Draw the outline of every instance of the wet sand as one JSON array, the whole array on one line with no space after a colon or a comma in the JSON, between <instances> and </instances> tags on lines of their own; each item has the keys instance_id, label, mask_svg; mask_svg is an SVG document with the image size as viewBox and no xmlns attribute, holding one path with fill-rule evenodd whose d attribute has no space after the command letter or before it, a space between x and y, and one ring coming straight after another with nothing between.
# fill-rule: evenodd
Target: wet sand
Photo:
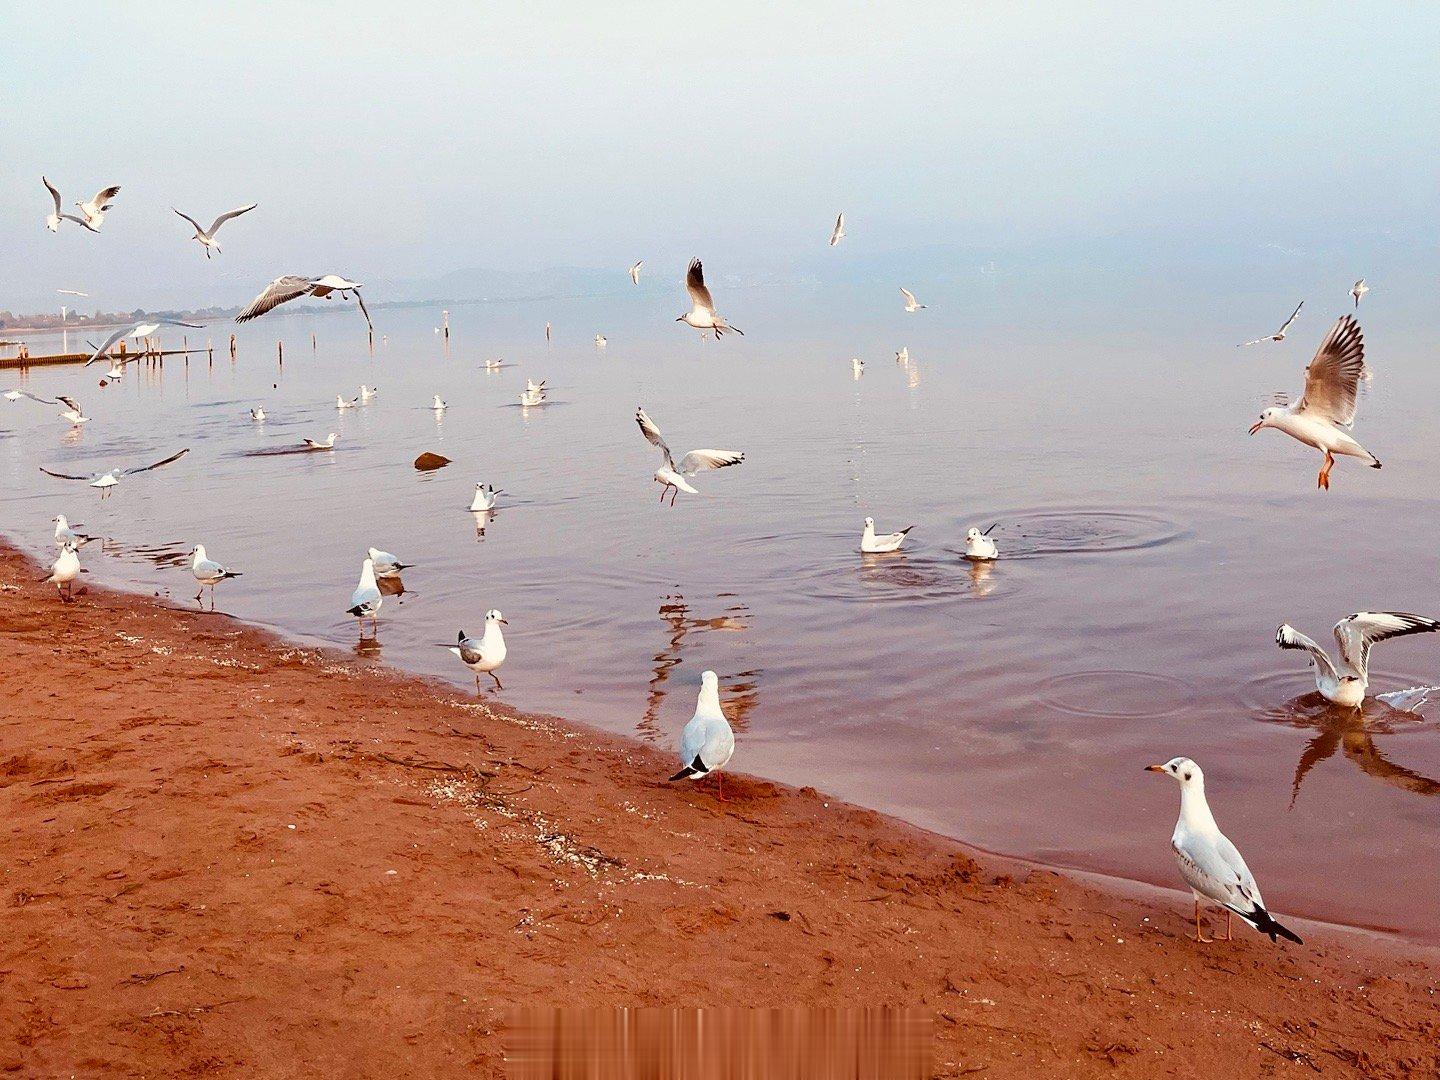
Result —
<instances>
[{"instance_id":1,"label":"wet sand","mask_svg":"<svg viewBox=\"0 0 1440 1080\"><path fill-rule=\"evenodd\" d=\"M1291 920L1307 945L1279 948L1241 927L1236 942L1200 946L1186 939L1189 897L1067 877L979 852L817 793L731 774L721 803L709 785L669 785L670 754L356 660L292 645L231 619L94 588L63 606L32 561L0 547L0 848L6 933L0 947L0 1068L13 1075L319 1076L500 1075L504 1015L511 1004L783 1006L895 1004L935 1014L937 1076L1421 1075L1440 1071L1440 962L1432 952L1362 933Z\"/></svg>"}]
</instances>

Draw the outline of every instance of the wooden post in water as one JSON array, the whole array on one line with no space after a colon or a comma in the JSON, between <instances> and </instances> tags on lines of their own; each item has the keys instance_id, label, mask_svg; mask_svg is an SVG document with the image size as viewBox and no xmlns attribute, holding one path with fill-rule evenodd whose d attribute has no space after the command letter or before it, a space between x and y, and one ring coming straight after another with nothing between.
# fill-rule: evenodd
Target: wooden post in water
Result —
<instances>
[{"instance_id":1,"label":"wooden post in water","mask_svg":"<svg viewBox=\"0 0 1440 1080\"><path fill-rule=\"evenodd\" d=\"M448 342L450 338L449 313L448 310L442 310L442 316L443 336L445 341Z\"/></svg>"},{"instance_id":2,"label":"wooden post in water","mask_svg":"<svg viewBox=\"0 0 1440 1080\"><path fill-rule=\"evenodd\" d=\"M277 341L277 358L280 369L283 369L283 341Z\"/></svg>"},{"instance_id":3,"label":"wooden post in water","mask_svg":"<svg viewBox=\"0 0 1440 1080\"><path fill-rule=\"evenodd\" d=\"M312 331L311 338L312 336L312 352L317 351L318 347L317 343L316 334Z\"/></svg>"}]
</instances>

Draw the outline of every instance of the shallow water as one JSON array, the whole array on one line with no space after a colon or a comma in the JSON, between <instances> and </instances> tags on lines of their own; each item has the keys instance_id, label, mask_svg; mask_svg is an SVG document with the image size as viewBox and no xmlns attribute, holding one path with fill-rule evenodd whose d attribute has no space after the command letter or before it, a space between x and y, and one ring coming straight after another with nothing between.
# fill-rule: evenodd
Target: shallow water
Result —
<instances>
[{"instance_id":1,"label":"shallow water","mask_svg":"<svg viewBox=\"0 0 1440 1080\"><path fill-rule=\"evenodd\" d=\"M35 370L25 386L77 396L93 420L76 434L33 402L0 403L0 529L36 554L48 551L49 517L61 511L108 539L82 552L94 579L194 602L184 556L195 541L245 575L220 587L219 609L313 639L355 648L358 630L344 612L367 545L417 564L382 608L378 644L358 653L473 687L470 675L439 646L498 606L510 621L503 699L669 745L690 714L701 669L715 668L739 734L736 768L819 787L989 848L1178 886L1167 842L1179 799L1171 783L1140 768L1183 752L1202 763L1217 819L1247 855L1273 909L1388 928L1435 942L1440 911L1440 703L1421 718L1374 707L1368 728L1315 702L1302 657L1273 647L1274 627L1286 620L1325 643L1336 618L1363 607L1438 612L1434 542L1440 517L1428 464L1440 422L1433 407L1440 382L1426 328L1370 299L1362 316L1377 377L1356 432L1387 464L1380 473L1341 460L1329 495L1314 490L1318 457L1274 432L1244 435L1271 390L1291 388L1339 304L1314 300L1286 343L1237 352L1250 321L1161 320L1118 334L1097 317L1026 323L1027 304L1000 296L989 319L880 310L871 289L810 294L796 317L788 294L730 287L716 297L749 336L705 343L668 320L681 308L671 292L639 289L606 299L453 305L450 349L434 332L439 309L380 309L373 356L355 311L268 318L239 329L239 356L172 358L100 390L100 368ZM697 477L702 496L661 507L650 474L659 462L631 419L642 403L680 453L699 445L745 450L743 466ZM1417 637L1377 648L1378 689L1440 681L1440 641ZM37 464L75 473L158 458L186 445L192 453L166 469L125 479L112 497L38 473ZM866 513L884 530L916 525L902 554L861 557L857 541ZM960 559L965 528L994 524L1002 561L979 568ZM466 507L479 480L507 492L482 535ZM516 405L526 377L549 380L554 404L530 410ZM282 453L332 430L341 435L334 453ZM337 411L363 381L381 388L372 405ZM449 467L421 474L410 463L425 450L453 458ZM190 334L222 344L234 327L219 324ZM437 392L451 404L439 417L427 406ZM487 356L514 365L486 374Z\"/></svg>"}]
</instances>

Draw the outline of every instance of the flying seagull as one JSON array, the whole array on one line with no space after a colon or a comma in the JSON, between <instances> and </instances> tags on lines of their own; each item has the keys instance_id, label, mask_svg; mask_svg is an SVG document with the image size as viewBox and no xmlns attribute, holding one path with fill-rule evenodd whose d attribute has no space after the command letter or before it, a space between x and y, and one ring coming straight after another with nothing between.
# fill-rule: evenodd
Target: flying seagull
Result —
<instances>
[{"instance_id":1,"label":"flying seagull","mask_svg":"<svg viewBox=\"0 0 1440 1080\"><path fill-rule=\"evenodd\" d=\"M329 274L318 278L295 275L286 275L274 280L235 318L235 322L242 323L263 315L280 305L304 296L313 296L319 298L330 298L334 293L346 300L353 295L372 332L373 326L363 299L359 291L363 287L363 283L354 282L338 275Z\"/></svg>"},{"instance_id":2,"label":"flying seagull","mask_svg":"<svg viewBox=\"0 0 1440 1080\"><path fill-rule=\"evenodd\" d=\"M715 672L706 670L701 677L701 686L694 715L682 731L679 750L682 768L668 779L672 782L685 779L697 780L716 772L719 785L719 797L723 799L723 780L717 773L729 762L734 750L734 734L722 711L718 691L718 679Z\"/></svg>"},{"instance_id":3,"label":"flying seagull","mask_svg":"<svg viewBox=\"0 0 1440 1080\"><path fill-rule=\"evenodd\" d=\"M82 223L92 231L98 232L104 220L105 212L109 210L113 200L121 190L119 186L110 186L99 191L92 200L74 204L79 208L84 219Z\"/></svg>"},{"instance_id":4,"label":"flying seagull","mask_svg":"<svg viewBox=\"0 0 1440 1080\"><path fill-rule=\"evenodd\" d=\"M686 287L692 302L692 310L676 319L702 331L713 330L717 340L725 331L733 331L744 336L743 332L727 323L715 310L710 292L704 283L702 263L698 258L692 260L689 266L686 279Z\"/></svg>"},{"instance_id":5,"label":"flying seagull","mask_svg":"<svg viewBox=\"0 0 1440 1080\"><path fill-rule=\"evenodd\" d=\"M1237 347L1244 347L1269 341L1279 342L1284 340L1290 327L1296 319L1303 305L1303 299L1297 306L1289 317L1275 333L1242 343Z\"/></svg>"},{"instance_id":6,"label":"flying seagull","mask_svg":"<svg viewBox=\"0 0 1440 1080\"><path fill-rule=\"evenodd\" d=\"M1201 900L1210 900L1227 910L1227 932L1225 940L1230 940L1231 914L1237 915L1274 942L1278 936L1302 945L1300 937L1276 921L1265 908L1258 885L1235 846L1219 829L1206 802L1203 773L1191 759L1177 756L1166 763L1147 766L1147 770L1171 775L1179 784L1181 791L1180 813L1172 837L1172 844L1182 877L1192 889L1195 906L1196 941L1208 942L1201 931L1200 908Z\"/></svg>"},{"instance_id":7,"label":"flying seagull","mask_svg":"<svg viewBox=\"0 0 1440 1080\"><path fill-rule=\"evenodd\" d=\"M829 247L835 247L845 237L844 224L845 216L843 212L837 216L829 241Z\"/></svg>"},{"instance_id":8,"label":"flying seagull","mask_svg":"<svg viewBox=\"0 0 1440 1080\"><path fill-rule=\"evenodd\" d=\"M122 477L149 471L173 462L189 452L186 448L166 458L148 465L128 468L115 468L102 472L85 475L62 474L40 466L41 472L56 478L88 482L89 486L100 489L102 498L107 497L113 487L117 485Z\"/></svg>"},{"instance_id":9,"label":"flying seagull","mask_svg":"<svg viewBox=\"0 0 1440 1080\"><path fill-rule=\"evenodd\" d=\"M171 209L194 227L195 233L193 239L202 244L207 259L211 258L211 249L216 253L221 253L221 249L215 239L215 235L225 222L255 209L259 204L250 204L222 214L217 217L208 229L204 229L195 219L173 207Z\"/></svg>"},{"instance_id":10,"label":"flying seagull","mask_svg":"<svg viewBox=\"0 0 1440 1080\"><path fill-rule=\"evenodd\" d=\"M1356 310L1364 295L1370 290L1363 278L1356 281L1350 293L1354 299Z\"/></svg>"},{"instance_id":11,"label":"flying seagull","mask_svg":"<svg viewBox=\"0 0 1440 1080\"><path fill-rule=\"evenodd\" d=\"M42 175L42 181L52 197L54 204L54 211L46 217L46 228L53 233L58 231L61 221L67 220L82 226L93 232L99 231L91 226L82 218L61 211L62 201L60 192ZM63 293L68 290L59 290Z\"/></svg>"},{"instance_id":12,"label":"flying seagull","mask_svg":"<svg viewBox=\"0 0 1440 1080\"><path fill-rule=\"evenodd\" d=\"M470 637L463 629L457 634L457 646L445 646L455 655L475 674L477 691L481 689L480 674L489 674L498 689L504 688L495 672L503 663L508 652L501 627L508 624L499 610L492 609L486 613L484 634L479 638Z\"/></svg>"},{"instance_id":13,"label":"flying seagull","mask_svg":"<svg viewBox=\"0 0 1440 1080\"><path fill-rule=\"evenodd\" d=\"M925 309L927 305L918 303L913 293L901 286L900 290L905 300L905 312L912 313L918 310Z\"/></svg>"},{"instance_id":14,"label":"flying seagull","mask_svg":"<svg viewBox=\"0 0 1440 1080\"><path fill-rule=\"evenodd\" d=\"M1266 427L1276 428L1303 443L1324 451L1325 456L1317 481L1319 487L1328 490L1330 472L1337 454L1365 459L1372 468L1381 468L1380 461L1347 433L1356 416L1358 383L1370 374L1364 360L1363 336L1357 322L1348 314L1341 317L1330 330L1306 370L1306 386L1300 401L1292 406L1272 406L1261 412L1259 422L1250 428L1251 435Z\"/></svg>"},{"instance_id":15,"label":"flying seagull","mask_svg":"<svg viewBox=\"0 0 1440 1080\"><path fill-rule=\"evenodd\" d=\"M1318 692L1329 701L1338 705L1355 708L1361 707L1368 687L1368 665L1372 645L1391 638L1440 631L1440 621L1402 612L1358 612L1341 619L1332 629L1339 648L1341 662L1338 668L1315 641L1286 624L1278 627L1275 643L1282 649L1303 650L1309 654ZM1418 687L1391 695L1382 695L1382 699L1409 697L1427 688Z\"/></svg>"},{"instance_id":16,"label":"flying seagull","mask_svg":"<svg viewBox=\"0 0 1440 1080\"><path fill-rule=\"evenodd\" d=\"M151 321L133 323L116 331L100 345L86 362L86 367L102 358L106 353L123 339L127 337L145 338L151 335L162 325L176 326L190 328L200 328L201 324L196 324L175 320L154 317Z\"/></svg>"},{"instance_id":17,"label":"flying seagull","mask_svg":"<svg viewBox=\"0 0 1440 1080\"><path fill-rule=\"evenodd\" d=\"M47 405L54 405L59 404L59 400L44 399L28 391L17 388L5 392L3 396L8 400L13 402L23 398Z\"/></svg>"},{"instance_id":18,"label":"flying seagull","mask_svg":"<svg viewBox=\"0 0 1440 1080\"><path fill-rule=\"evenodd\" d=\"M77 427L88 422L90 418L84 415L81 407L75 399L65 395L58 395L58 402L67 407L59 414L61 419L67 420L72 426Z\"/></svg>"},{"instance_id":19,"label":"flying seagull","mask_svg":"<svg viewBox=\"0 0 1440 1080\"><path fill-rule=\"evenodd\" d=\"M870 517L865 517L863 524L861 547L862 553L888 553L897 551L901 546L906 536L913 526L906 527L905 529L895 533L876 535L874 519Z\"/></svg>"},{"instance_id":20,"label":"flying seagull","mask_svg":"<svg viewBox=\"0 0 1440 1080\"><path fill-rule=\"evenodd\" d=\"M744 454L739 452L709 449L697 449L686 454L677 465L670 450L658 428L645 412L643 408L637 407L635 419L646 440L661 450L665 464L653 474L654 481L662 483L661 499L662 503L667 492L671 493L671 506L679 491L695 494L700 494L686 479L702 470L717 469L738 465L744 461Z\"/></svg>"},{"instance_id":21,"label":"flying seagull","mask_svg":"<svg viewBox=\"0 0 1440 1080\"><path fill-rule=\"evenodd\" d=\"M643 260L635 262L630 268L628 272L633 284L639 285L640 275L640 271L644 264Z\"/></svg>"}]
</instances>

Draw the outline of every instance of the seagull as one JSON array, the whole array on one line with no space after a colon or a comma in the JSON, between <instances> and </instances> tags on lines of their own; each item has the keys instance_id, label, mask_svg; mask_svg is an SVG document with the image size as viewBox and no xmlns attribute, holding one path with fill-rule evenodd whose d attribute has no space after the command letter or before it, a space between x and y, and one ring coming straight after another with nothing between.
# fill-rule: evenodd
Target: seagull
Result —
<instances>
[{"instance_id":1,"label":"seagull","mask_svg":"<svg viewBox=\"0 0 1440 1080\"><path fill-rule=\"evenodd\" d=\"M492 485L477 483L475 487L475 493L471 504L468 508L470 512L479 513L489 512L495 508L498 494L501 493L499 489L495 489Z\"/></svg>"},{"instance_id":2,"label":"seagull","mask_svg":"<svg viewBox=\"0 0 1440 1080\"><path fill-rule=\"evenodd\" d=\"M413 564L402 564L394 554L374 548L368 548L368 554L377 576L383 578L398 578L403 570L410 569Z\"/></svg>"},{"instance_id":3,"label":"seagull","mask_svg":"<svg viewBox=\"0 0 1440 1080\"><path fill-rule=\"evenodd\" d=\"M242 323L263 315L278 306L303 296L310 296L329 299L334 293L347 300L353 295L372 332L373 326L363 299L359 291L364 285L337 275L329 274L317 278L295 275L286 275L274 280L235 318L235 322Z\"/></svg>"},{"instance_id":4,"label":"seagull","mask_svg":"<svg viewBox=\"0 0 1440 1080\"><path fill-rule=\"evenodd\" d=\"M607 339L601 334L597 332L594 341L597 348L604 348L608 343Z\"/></svg>"},{"instance_id":5,"label":"seagull","mask_svg":"<svg viewBox=\"0 0 1440 1080\"><path fill-rule=\"evenodd\" d=\"M1181 786L1180 814L1172 836L1172 844L1182 877L1192 889L1195 905L1196 941L1208 942L1201 932L1200 905L1202 900L1211 900L1227 910L1227 941L1231 938L1231 912L1274 941L1279 936L1298 944L1303 943L1300 937L1276 921L1265 908L1258 886L1240 854L1233 844L1218 828L1205 799L1203 773L1193 760L1177 756L1166 763L1147 766L1147 771L1170 774Z\"/></svg>"},{"instance_id":6,"label":"seagull","mask_svg":"<svg viewBox=\"0 0 1440 1080\"><path fill-rule=\"evenodd\" d=\"M1356 416L1358 382L1371 374L1364 361L1363 335L1357 322L1348 313L1337 321L1326 336L1306 370L1306 385L1300 401L1294 406L1272 406L1261 412L1259 422L1250 428L1251 435L1266 427L1276 428L1303 443L1324 451L1325 456L1317 481L1319 488L1329 490L1329 475L1337 454L1365 459L1372 468L1381 469L1381 462L1347 433Z\"/></svg>"},{"instance_id":7,"label":"seagull","mask_svg":"<svg viewBox=\"0 0 1440 1080\"><path fill-rule=\"evenodd\" d=\"M829 246L833 248L845 237L844 225L845 217L843 212L837 216L829 241Z\"/></svg>"},{"instance_id":8,"label":"seagull","mask_svg":"<svg viewBox=\"0 0 1440 1080\"><path fill-rule=\"evenodd\" d=\"M351 599L351 605L346 612L361 621L361 632L363 638L363 620L369 618L372 622L372 629L378 634L378 612L382 606L383 598L377 584L373 561L368 556L362 563L359 581Z\"/></svg>"},{"instance_id":9,"label":"seagull","mask_svg":"<svg viewBox=\"0 0 1440 1080\"><path fill-rule=\"evenodd\" d=\"M1284 340L1290 327L1296 319L1303 305L1303 299L1277 332L1273 334L1242 343L1239 347L1244 347L1268 341L1280 342Z\"/></svg>"},{"instance_id":10,"label":"seagull","mask_svg":"<svg viewBox=\"0 0 1440 1080\"><path fill-rule=\"evenodd\" d=\"M1317 690L1327 700L1338 705L1357 708L1362 704L1368 687L1368 665L1372 645L1391 638L1440 631L1440 621L1402 612L1358 612L1341 619L1332 629L1340 651L1339 669L1315 641L1286 624L1278 627L1275 643L1282 649L1304 650L1309 653ZM1397 695L1408 695L1412 691L1400 691Z\"/></svg>"},{"instance_id":11,"label":"seagull","mask_svg":"<svg viewBox=\"0 0 1440 1080\"><path fill-rule=\"evenodd\" d=\"M110 208L112 201L121 190L119 186L110 186L99 191L93 199L87 202L78 202L74 204L79 208L84 219L83 224L92 231L98 232L103 222L106 211Z\"/></svg>"},{"instance_id":12,"label":"seagull","mask_svg":"<svg viewBox=\"0 0 1440 1080\"><path fill-rule=\"evenodd\" d=\"M201 324L197 324L162 318L155 318L150 321L133 323L114 332L93 354L86 362L86 367L99 360L124 338L129 337L144 338L150 336L162 325L176 326L190 328L200 328Z\"/></svg>"},{"instance_id":13,"label":"seagull","mask_svg":"<svg viewBox=\"0 0 1440 1080\"><path fill-rule=\"evenodd\" d=\"M253 421L264 421L266 417L263 407L258 407L250 409L250 416Z\"/></svg>"},{"instance_id":14,"label":"seagull","mask_svg":"<svg viewBox=\"0 0 1440 1080\"><path fill-rule=\"evenodd\" d=\"M686 280L686 287L692 302L692 310L676 319L704 332L712 329L717 339L726 331L733 331L744 336L743 332L727 323L715 310L711 295L703 280L703 266L697 257L689 265Z\"/></svg>"},{"instance_id":15,"label":"seagull","mask_svg":"<svg viewBox=\"0 0 1440 1080\"><path fill-rule=\"evenodd\" d=\"M84 219L61 211L62 201L60 192L42 175L42 181L52 197L54 204L54 210L46 219L46 228L53 233L58 231L61 221L68 220L84 227L93 232L98 230L90 226Z\"/></svg>"},{"instance_id":16,"label":"seagull","mask_svg":"<svg viewBox=\"0 0 1440 1080\"><path fill-rule=\"evenodd\" d=\"M52 520L55 525L55 541L58 547L63 547L67 544L77 549L92 541L94 537L74 531L81 526L78 522L73 526L64 515L57 515Z\"/></svg>"},{"instance_id":17,"label":"seagull","mask_svg":"<svg viewBox=\"0 0 1440 1080\"><path fill-rule=\"evenodd\" d=\"M924 309L928 306L918 303L913 293L901 286L900 290L905 299L905 312L912 313L918 310Z\"/></svg>"},{"instance_id":18,"label":"seagull","mask_svg":"<svg viewBox=\"0 0 1440 1080\"><path fill-rule=\"evenodd\" d=\"M334 432L330 432L325 440L318 441L308 438L303 439L304 444L309 450L333 450L338 435Z\"/></svg>"},{"instance_id":19,"label":"seagull","mask_svg":"<svg viewBox=\"0 0 1440 1080\"><path fill-rule=\"evenodd\" d=\"M701 686L694 715L683 729L680 742L679 755L683 768L668 779L673 782L684 779L699 779L713 772L717 773L729 762L734 750L734 734L722 711L718 691L718 678L715 672L707 670L701 674ZM719 797L723 799L723 779L717 775Z\"/></svg>"},{"instance_id":20,"label":"seagull","mask_svg":"<svg viewBox=\"0 0 1440 1080\"><path fill-rule=\"evenodd\" d=\"M113 381L118 381L124 377L126 363L131 362L132 358L123 358L113 356L109 358L110 366L105 374L104 378Z\"/></svg>"},{"instance_id":21,"label":"seagull","mask_svg":"<svg viewBox=\"0 0 1440 1080\"><path fill-rule=\"evenodd\" d=\"M191 554L192 558L191 569L193 576L200 586L195 599L200 600L207 586L211 589L212 605L213 610L215 585L226 579L241 576L241 572L236 572L208 558L203 544L196 544Z\"/></svg>"},{"instance_id":22,"label":"seagull","mask_svg":"<svg viewBox=\"0 0 1440 1080\"><path fill-rule=\"evenodd\" d=\"M359 388L359 395L362 403L368 403L374 399L378 393L378 388L362 384Z\"/></svg>"},{"instance_id":23,"label":"seagull","mask_svg":"<svg viewBox=\"0 0 1440 1080\"><path fill-rule=\"evenodd\" d=\"M507 654L506 644L500 626L508 624L499 610L492 609L486 613L484 634L481 638L471 638L463 629L457 634L457 646L445 646L455 655L475 674L477 691L481 689L480 674L487 673L494 681L497 689L504 688L495 672L503 663Z\"/></svg>"},{"instance_id":24,"label":"seagull","mask_svg":"<svg viewBox=\"0 0 1440 1080\"><path fill-rule=\"evenodd\" d=\"M345 399L341 396L337 394L336 401L336 408L340 410L354 408L358 405L359 398Z\"/></svg>"},{"instance_id":25,"label":"seagull","mask_svg":"<svg viewBox=\"0 0 1440 1080\"><path fill-rule=\"evenodd\" d=\"M199 223L188 215L172 207L172 211L181 217L194 227L195 233L193 239L201 243L205 250L206 259L210 259L212 247L215 253L221 253L221 249L215 239L215 235L223 224L256 208L258 204L253 203L222 214L216 218L208 230L201 227Z\"/></svg>"},{"instance_id":26,"label":"seagull","mask_svg":"<svg viewBox=\"0 0 1440 1080\"><path fill-rule=\"evenodd\" d=\"M535 391L527 390L520 394L520 403L522 407L526 407L539 406L547 403L545 390Z\"/></svg>"},{"instance_id":27,"label":"seagull","mask_svg":"<svg viewBox=\"0 0 1440 1080\"><path fill-rule=\"evenodd\" d=\"M81 567L76 547L67 543L61 547L60 553L52 564L50 574L41 579L41 583L52 583L56 585L62 602L69 602L73 597L73 582L78 575L85 572Z\"/></svg>"},{"instance_id":28,"label":"seagull","mask_svg":"<svg viewBox=\"0 0 1440 1080\"><path fill-rule=\"evenodd\" d=\"M448 404L442 399L440 395L436 394L433 397L431 408L437 412L441 412L448 408Z\"/></svg>"},{"instance_id":29,"label":"seagull","mask_svg":"<svg viewBox=\"0 0 1440 1080\"><path fill-rule=\"evenodd\" d=\"M493 359L486 359L483 366L487 372L499 371L504 365L503 358L495 358Z\"/></svg>"},{"instance_id":30,"label":"seagull","mask_svg":"<svg viewBox=\"0 0 1440 1080\"><path fill-rule=\"evenodd\" d=\"M864 367L864 362L858 358L852 358L851 362L852 366L852 374L857 379L862 375Z\"/></svg>"},{"instance_id":31,"label":"seagull","mask_svg":"<svg viewBox=\"0 0 1440 1080\"><path fill-rule=\"evenodd\" d=\"M668 490L671 494L671 506L679 490L694 494L700 494L686 479L702 470L724 468L740 464L745 460L742 452L708 449L699 449L687 453L677 465L670 450L658 428L641 407L637 407L635 419L647 441L661 450L665 464L653 474L654 481L662 483L661 499L662 503Z\"/></svg>"},{"instance_id":32,"label":"seagull","mask_svg":"<svg viewBox=\"0 0 1440 1080\"><path fill-rule=\"evenodd\" d=\"M58 395L58 402L68 407L59 414L61 418L70 422L72 426L77 427L88 422L90 418L85 416L79 404L72 398L65 395Z\"/></svg>"},{"instance_id":33,"label":"seagull","mask_svg":"<svg viewBox=\"0 0 1440 1080\"><path fill-rule=\"evenodd\" d=\"M968 530L966 536L964 557L972 561L981 562L994 561L998 556L998 549L995 541L989 537L989 532L996 526L992 524L984 531L973 527Z\"/></svg>"},{"instance_id":34,"label":"seagull","mask_svg":"<svg viewBox=\"0 0 1440 1080\"><path fill-rule=\"evenodd\" d=\"M903 366L909 364L910 360L910 356L908 350L908 346L904 346L900 351L896 353L896 361Z\"/></svg>"},{"instance_id":35,"label":"seagull","mask_svg":"<svg viewBox=\"0 0 1440 1080\"><path fill-rule=\"evenodd\" d=\"M898 551L908 533L914 526L909 526L899 532L880 535L876 535L874 519L870 517L865 517L863 524L861 547L862 553L888 553Z\"/></svg>"},{"instance_id":36,"label":"seagull","mask_svg":"<svg viewBox=\"0 0 1440 1080\"><path fill-rule=\"evenodd\" d=\"M60 403L58 400L44 399L28 391L17 388L5 392L3 396L8 400L13 402L25 398L46 405L56 405Z\"/></svg>"},{"instance_id":37,"label":"seagull","mask_svg":"<svg viewBox=\"0 0 1440 1080\"><path fill-rule=\"evenodd\" d=\"M1370 290L1363 278L1356 281L1350 292L1354 299L1356 310L1364 295Z\"/></svg>"},{"instance_id":38,"label":"seagull","mask_svg":"<svg viewBox=\"0 0 1440 1080\"><path fill-rule=\"evenodd\" d=\"M644 264L643 260L635 262L630 268L628 272L633 284L638 285L640 278L640 271Z\"/></svg>"},{"instance_id":39,"label":"seagull","mask_svg":"<svg viewBox=\"0 0 1440 1080\"><path fill-rule=\"evenodd\" d=\"M107 497L122 477L152 470L175 461L189 452L186 448L166 458L148 465L128 468L114 468L103 472L85 475L62 474L40 466L40 472L57 478L87 482L90 486L101 490L101 498Z\"/></svg>"},{"instance_id":40,"label":"seagull","mask_svg":"<svg viewBox=\"0 0 1440 1080\"><path fill-rule=\"evenodd\" d=\"M547 389L546 384L548 380L541 380L538 384L531 379L527 378L526 389L526 393L536 393L545 394Z\"/></svg>"}]
</instances>

